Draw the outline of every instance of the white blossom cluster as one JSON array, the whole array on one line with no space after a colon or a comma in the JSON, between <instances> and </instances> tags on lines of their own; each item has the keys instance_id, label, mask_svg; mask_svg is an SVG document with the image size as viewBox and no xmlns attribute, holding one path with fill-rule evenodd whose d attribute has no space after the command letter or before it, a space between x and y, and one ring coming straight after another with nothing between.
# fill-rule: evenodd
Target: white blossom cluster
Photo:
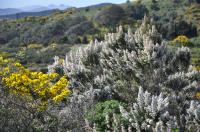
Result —
<instances>
[{"instance_id":1,"label":"white blossom cluster","mask_svg":"<svg viewBox=\"0 0 200 132\"><path fill-rule=\"evenodd\" d=\"M130 123L132 127L138 131L144 130L149 131L154 129L155 128L159 129L158 128L160 124L164 124L161 118L167 118L168 115L169 117L169 112L168 114L167 109L169 104L168 97L164 98L162 93L161 92L159 96L151 96L151 94L146 91L144 92L142 88L140 86L136 103L133 103L132 107L130 108L130 112L127 112L121 105L120 107L120 111L123 117L127 119Z\"/></svg>"},{"instance_id":2,"label":"white blossom cluster","mask_svg":"<svg viewBox=\"0 0 200 132\"><path fill-rule=\"evenodd\" d=\"M52 65L48 65L48 72L51 73L55 72L55 67L59 66L59 58L60 57L56 56L54 58L54 63Z\"/></svg>"},{"instance_id":3,"label":"white blossom cluster","mask_svg":"<svg viewBox=\"0 0 200 132\"><path fill-rule=\"evenodd\" d=\"M196 93L200 92L200 85L199 87L200 76L199 72L193 70L190 64L191 60L190 50L186 47L180 47L174 52L170 49L162 39L161 35L157 31L152 21L145 16L141 25L134 34L129 27L127 34L120 25L116 33L109 33L105 35L105 40L100 42L97 40L93 41L85 47L81 47L75 51L72 51L66 55L65 61L62 65L58 64L58 58L55 58L55 63L49 67L49 72L54 72L54 68L59 65L70 79L70 88L72 89L73 93L70 99L76 99L81 97L80 101L71 101L81 105L84 109L82 118L84 119L84 112L98 101L110 99L115 99L125 101L134 105L126 108L119 107L124 118L129 119L129 131L132 128L138 131L145 130L160 131L178 129L181 131L188 130L196 130L195 127L199 125L199 101L196 97ZM191 102L195 100L196 103L191 106ZM144 92L140 87L141 87L148 92ZM125 110L131 108L130 112ZM191 112L194 107L195 112ZM122 126L119 122L117 126ZM137 95L138 92L138 98L136 99ZM127 126L124 126L128 130Z\"/></svg>"},{"instance_id":4,"label":"white blossom cluster","mask_svg":"<svg viewBox=\"0 0 200 132\"><path fill-rule=\"evenodd\" d=\"M159 96L152 96L149 92L145 91L145 93L141 87L140 87L136 101L136 103L134 103L126 108L120 105L119 108L121 114L127 122L124 124L117 118L115 113L114 112L112 116L106 115L106 131L120 131L129 132L138 131L138 132L142 131L169 132L173 130L197 131L199 131L200 129L200 123L199 125L200 117L200 104L198 101L194 101L192 100L188 109L184 109L187 111L179 117L170 114L169 109L170 102L168 97L164 97L162 93L161 92Z\"/></svg>"}]
</instances>

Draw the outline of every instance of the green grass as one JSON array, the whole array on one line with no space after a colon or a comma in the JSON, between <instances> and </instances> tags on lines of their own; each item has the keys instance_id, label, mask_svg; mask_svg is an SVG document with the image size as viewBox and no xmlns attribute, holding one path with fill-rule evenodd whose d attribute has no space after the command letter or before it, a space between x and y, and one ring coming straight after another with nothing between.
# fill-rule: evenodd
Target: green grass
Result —
<instances>
[{"instance_id":1,"label":"green grass","mask_svg":"<svg viewBox=\"0 0 200 132\"><path fill-rule=\"evenodd\" d=\"M191 47L192 60L192 64L199 66L200 66L200 47L193 47L192 49Z\"/></svg>"}]
</instances>

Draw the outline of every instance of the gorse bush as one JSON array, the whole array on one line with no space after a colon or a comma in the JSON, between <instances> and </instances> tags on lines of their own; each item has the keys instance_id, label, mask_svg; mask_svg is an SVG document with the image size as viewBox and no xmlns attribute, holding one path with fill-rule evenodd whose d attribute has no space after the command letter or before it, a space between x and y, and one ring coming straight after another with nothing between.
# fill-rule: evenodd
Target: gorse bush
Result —
<instances>
[{"instance_id":1,"label":"gorse bush","mask_svg":"<svg viewBox=\"0 0 200 132\"><path fill-rule=\"evenodd\" d=\"M179 36L173 40L174 45L175 44L179 44L185 46L189 46L187 45L191 44L188 37L183 35L181 35Z\"/></svg>"},{"instance_id":2,"label":"gorse bush","mask_svg":"<svg viewBox=\"0 0 200 132\"><path fill-rule=\"evenodd\" d=\"M42 45L40 44L29 44L27 48L32 49L41 49L42 47Z\"/></svg>"},{"instance_id":3,"label":"gorse bush","mask_svg":"<svg viewBox=\"0 0 200 132\"><path fill-rule=\"evenodd\" d=\"M96 41L88 45L88 47L79 49L74 53L70 53L66 57L64 64L61 66L71 79L70 87L85 91L91 88L98 89L102 89L106 88L117 94L122 93L117 91L123 88L124 94L132 94L136 90L137 92L137 87L142 86L146 89L148 89L155 92L159 92L161 90L160 85L164 85L170 75L174 75L177 73L185 72L188 70L190 63L190 52L188 48L184 47L179 48L175 54L172 53L161 40L160 34L156 31L155 27L148 24L149 21L145 19L141 27L133 34L130 29L127 33L123 33L122 27L119 28L117 33L111 33L105 36L105 41L101 42ZM126 88L128 92L125 92Z\"/></svg>"},{"instance_id":4,"label":"gorse bush","mask_svg":"<svg viewBox=\"0 0 200 132\"><path fill-rule=\"evenodd\" d=\"M57 121L56 117L49 113L49 108L55 104L65 99L71 92L67 87L69 83L68 79L65 76L61 77L57 73L45 74L41 72L31 71L20 64L13 59L6 59L0 55L0 93L1 91L0 98L1 98L0 105L0 117L1 115L0 124L0 131L39 131L37 130L46 131L57 131L55 125Z\"/></svg>"},{"instance_id":5,"label":"gorse bush","mask_svg":"<svg viewBox=\"0 0 200 132\"><path fill-rule=\"evenodd\" d=\"M70 90L66 88L69 82L66 78L67 77L61 77L56 83L56 79L57 79L59 75L55 73L48 74L44 74L41 72L32 72L29 70L25 68L19 63L15 63L14 66L5 67L3 70L4 72L2 79L3 84L7 87L9 92L14 94L18 94L21 96L30 96L34 100L40 99L43 103L47 102L49 99L55 101L59 101L64 100L62 99L66 97L66 95L70 94ZM10 71L13 70L15 71Z\"/></svg>"},{"instance_id":6,"label":"gorse bush","mask_svg":"<svg viewBox=\"0 0 200 132\"><path fill-rule=\"evenodd\" d=\"M65 62L61 65L57 63L49 67L49 72L53 71L54 67L58 67L63 68L65 74L69 75L70 84L69 87L74 91L70 100L80 100L72 103L78 105L82 104L82 115L78 116L84 119L84 114L92 106L98 102L113 99L130 104L136 103L134 101L140 101L132 106L130 105L122 111L128 110L126 115L135 117L133 118L127 117L127 120L134 120L129 122L129 125L123 125L122 123L121 129L125 130L150 131L174 130L185 131L194 131L198 130L199 122L199 100L197 100L196 95L199 91L199 87L200 75L198 71L194 70L192 65L191 67L191 56L189 48L181 46L174 52L170 49L162 39L161 35L157 31L151 20L145 17L140 27L133 33L130 28L127 33L124 33L122 27L117 28L116 33L110 33L105 35L105 40L100 42L96 40L84 48L80 48L66 55ZM145 105L138 99L136 99L138 90L140 87L151 94L153 96L146 99L148 103ZM95 125L90 127L98 130L98 124L94 120L89 123L95 123ZM84 125L83 121L76 122L80 127ZM188 113L187 109L191 109L189 108L196 110L192 113ZM141 93L141 98L144 99L142 92L139 89L139 96ZM70 105L66 105L64 109L70 109ZM196 114L196 117L191 116Z\"/></svg>"}]
</instances>

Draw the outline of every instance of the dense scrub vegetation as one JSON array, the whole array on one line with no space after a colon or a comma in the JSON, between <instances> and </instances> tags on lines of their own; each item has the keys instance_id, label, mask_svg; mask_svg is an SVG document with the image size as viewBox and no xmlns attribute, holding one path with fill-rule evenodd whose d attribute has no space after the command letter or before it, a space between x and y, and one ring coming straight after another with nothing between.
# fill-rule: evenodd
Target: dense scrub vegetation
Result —
<instances>
[{"instance_id":1,"label":"dense scrub vegetation","mask_svg":"<svg viewBox=\"0 0 200 132\"><path fill-rule=\"evenodd\" d=\"M197 0L175 0L151 1L139 0L134 2L127 1L127 3L119 5L107 4L76 9L72 8L65 11L61 11L44 17L28 17L17 20L4 20L0 22L0 51L7 52L0 55L0 131L20 131L24 132L47 131L94 131L98 132L105 131L127 132L142 131L158 132L165 131L200 131L200 69L199 50L200 46L198 10L199 5ZM52 65L45 65L50 62ZM114 26L118 26L115 31Z\"/></svg>"},{"instance_id":2,"label":"dense scrub vegetation","mask_svg":"<svg viewBox=\"0 0 200 132\"><path fill-rule=\"evenodd\" d=\"M85 48L80 48L76 51L71 52L67 55L63 64L53 63L55 64L49 66L49 72L53 72L57 68L63 69L65 74L69 75L70 85L69 85L73 92L71 99L78 101L67 105L63 109L68 111L72 104L80 106L79 116L73 118L75 122L77 130L81 131L80 127L84 124L89 129L96 131L170 131L199 131L199 87L200 75L191 64L191 56L189 48L183 46L178 48L176 51L171 50L162 39L161 35L157 31L151 20L145 17L141 27L137 29L134 34L129 28L127 33L123 31L122 27L117 28L116 33L110 33L105 36L105 40L100 42L96 40L92 42ZM62 116L66 116L66 120L71 117L76 110L73 108L70 113L65 114ZM70 124L66 128L75 130Z\"/></svg>"},{"instance_id":3,"label":"dense scrub vegetation","mask_svg":"<svg viewBox=\"0 0 200 132\"><path fill-rule=\"evenodd\" d=\"M141 20L145 14L153 18L156 25L159 31L162 35L165 40L170 41L181 35L184 35L190 39L194 39L197 41L190 41L195 43L195 49L191 52L194 56L194 60L193 62L199 65L199 56L196 56L196 44L200 42L198 40L200 28L199 19L199 5L197 1L193 0L182 0L178 1L168 0L159 1L149 0L140 0L133 2L128 2L124 4L119 5L109 4L103 4L81 8L70 8L64 11L60 11L58 10L47 16L43 16L39 17L30 16L22 18L15 20L0 20L0 37L1 51L8 51L14 53L20 49L26 47L30 44L42 44L43 47L46 47L53 43L62 44L78 44L82 43L85 44L94 39L102 40L104 38L104 34L109 32L113 32L115 27L121 25L127 28L127 25L131 25L131 29L135 30L141 22ZM41 62L40 57L36 57L40 63L51 61L52 56L46 58L48 60ZM69 46L68 48L65 51L69 50ZM29 59L25 59L26 62Z\"/></svg>"}]
</instances>

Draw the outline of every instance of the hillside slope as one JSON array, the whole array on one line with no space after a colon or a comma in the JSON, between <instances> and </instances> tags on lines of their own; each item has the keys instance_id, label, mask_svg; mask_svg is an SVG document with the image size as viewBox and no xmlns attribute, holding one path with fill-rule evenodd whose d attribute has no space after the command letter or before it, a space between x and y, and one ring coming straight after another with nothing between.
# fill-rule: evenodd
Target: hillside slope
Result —
<instances>
[{"instance_id":1,"label":"hillside slope","mask_svg":"<svg viewBox=\"0 0 200 132\"><path fill-rule=\"evenodd\" d=\"M101 40L104 38L104 34L106 33L115 31L115 27L120 25L124 26L125 31L129 25L133 31L137 28L145 14L154 19L154 23L159 31L162 35L165 40L170 41L181 35L187 36L191 41L193 43L192 52L195 56L194 62L200 64L200 59L199 53L200 49L198 49L200 42L199 43L200 27L199 19L200 9L199 11L200 4L193 0L164 0L160 1L143 0L139 1L129 2L123 4L115 5L116 4L106 3L80 8L70 8L66 10L62 11L57 10L41 13L42 16L38 17L34 16L29 16L16 20L0 20L0 39L1 51L6 51L14 53L23 47L27 47L31 44L39 44L44 47L48 47L53 43L70 45L77 44L86 44L90 41L96 39Z\"/></svg>"}]
</instances>

